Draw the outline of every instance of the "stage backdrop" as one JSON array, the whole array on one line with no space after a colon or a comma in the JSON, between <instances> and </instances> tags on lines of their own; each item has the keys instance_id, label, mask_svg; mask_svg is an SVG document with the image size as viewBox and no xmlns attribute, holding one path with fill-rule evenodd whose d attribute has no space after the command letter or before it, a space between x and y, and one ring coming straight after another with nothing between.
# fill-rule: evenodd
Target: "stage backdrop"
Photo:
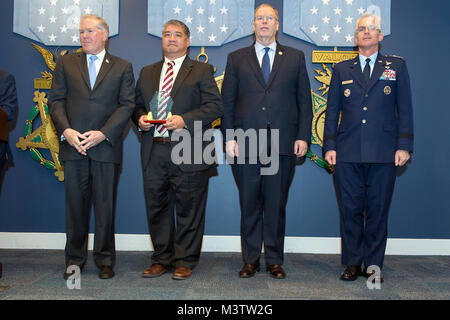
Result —
<instances>
[{"instance_id":1,"label":"stage backdrop","mask_svg":"<svg viewBox=\"0 0 450 320\"><path fill-rule=\"evenodd\" d=\"M450 31L450 2L437 0L394 0L391 6L390 35L385 38L382 45L382 53L402 56L406 59L411 79L415 124L415 152L406 170L398 177L390 212L389 238L436 239L450 239L450 170L447 162L450 158L450 109L447 95L450 91L448 54L450 50L448 38ZM14 157L14 166L6 172L0 196L0 233L65 233L65 210L64 185L47 169L31 158L29 153L16 148L15 144L24 134L24 125L33 103L33 80L41 76L40 72L47 69L41 56L31 45L31 40L23 36L13 33L13 0L0 1L1 33L0 68L15 74L20 104L17 119L10 134L10 143ZM288 201L286 235L290 237L339 237L339 216L332 176L308 159L297 166ZM147 0L124 0L120 2L119 34L110 39L110 52L132 62L136 79L142 67L161 59L160 38L147 34ZM133 129L129 129L125 139L123 165L118 192L116 224L116 234L148 234L145 210L138 138ZM229 165L219 165L219 175L210 180L206 219L206 236L222 235L238 236L240 229L240 214L237 189ZM305 51L312 88L316 91L321 84L314 79L314 69L322 69L320 64L312 64L312 50L333 50L333 47L319 48L309 43L284 34L280 20L279 42ZM252 43L252 36L247 36L222 46L206 48L210 63L217 68L216 76L223 73L228 53ZM283 16L283 2L279 0L268 1L279 10L281 20ZM191 47L190 57L195 58L200 52L200 47ZM313 151L321 155L321 149L314 145ZM255 1L256 6L263 1Z\"/></svg>"}]
</instances>

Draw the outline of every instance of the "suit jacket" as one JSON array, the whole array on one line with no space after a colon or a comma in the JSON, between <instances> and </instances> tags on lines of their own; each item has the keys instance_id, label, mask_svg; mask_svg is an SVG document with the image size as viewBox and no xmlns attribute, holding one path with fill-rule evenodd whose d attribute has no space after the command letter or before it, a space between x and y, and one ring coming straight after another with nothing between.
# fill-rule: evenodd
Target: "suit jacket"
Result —
<instances>
[{"instance_id":1,"label":"suit jacket","mask_svg":"<svg viewBox=\"0 0 450 320\"><path fill-rule=\"evenodd\" d=\"M395 161L395 151L400 150L413 151L413 115L411 99L411 93L409 77L405 61L401 58L393 56L384 56L379 53L368 86L364 81L358 57L336 64L333 73L328 96L324 134L324 152L334 149L337 153L337 161L343 162L366 163L391 163ZM338 127L340 112L342 116Z\"/></svg>"},{"instance_id":2,"label":"suit jacket","mask_svg":"<svg viewBox=\"0 0 450 320\"><path fill-rule=\"evenodd\" d=\"M215 81L213 75L213 69L211 65L195 61L186 56L178 73L173 86L170 95L173 101L172 114L182 116L189 132L191 139L191 162L179 164L180 169L186 172L198 171L207 169L216 165L216 164L199 163L194 163L195 149L194 128L194 121L202 121L201 132L195 132L201 140L204 131L210 127L211 122L223 115L222 101ZM133 116L135 123L138 124L139 118L143 115L148 115L150 103L155 93L159 90L160 77L163 64L163 60L154 64L144 67L141 71L136 87L136 109ZM142 168L145 169L150 158L155 127L152 127L148 132L142 131L142 137L141 156ZM209 141L202 141L202 152L211 142ZM176 146L177 142L171 142L172 146ZM168 132L172 136L172 130Z\"/></svg>"},{"instance_id":3,"label":"suit jacket","mask_svg":"<svg viewBox=\"0 0 450 320\"><path fill-rule=\"evenodd\" d=\"M13 76L7 72L0 70L0 141L8 141L8 121L11 121L14 117L17 111L17 95L16 91L15 80Z\"/></svg>"},{"instance_id":4,"label":"suit jacket","mask_svg":"<svg viewBox=\"0 0 450 320\"><path fill-rule=\"evenodd\" d=\"M85 53L73 53L59 58L55 69L49 101L50 111L58 136L62 134L65 129L71 128L82 133L91 130L100 130L108 138L96 146L88 150L87 156L94 160L104 162L121 163L122 159L123 139L124 130L134 109L134 76L131 64L123 59L112 56L107 51L97 77L93 90L91 90ZM84 156L79 153L64 140L60 145L60 160L67 160L83 159Z\"/></svg>"},{"instance_id":5,"label":"suit jacket","mask_svg":"<svg viewBox=\"0 0 450 320\"><path fill-rule=\"evenodd\" d=\"M222 126L226 140L226 129L266 129L269 123L271 129L279 129L280 139L279 152L283 155L294 155L294 142L298 140L311 141L312 111L311 90L306 68L304 53L294 48L282 46L278 42L268 84L265 83L255 50L254 45L236 51L229 54L222 88L222 95L224 103L224 114Z\"/></svg>"}]
</instances>

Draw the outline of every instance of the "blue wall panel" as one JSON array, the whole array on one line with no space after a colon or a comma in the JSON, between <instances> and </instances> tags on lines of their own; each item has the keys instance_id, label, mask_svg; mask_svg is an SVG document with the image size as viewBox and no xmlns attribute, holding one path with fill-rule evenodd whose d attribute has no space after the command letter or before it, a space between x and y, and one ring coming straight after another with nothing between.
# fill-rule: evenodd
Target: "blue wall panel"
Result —
<instances>
[{"instance_id":1,"label":"blue wall panel","mask_svg":"<svg viewBox=\"0 0 450 320\"><path fill-rule=\"evenodd\" d=\"M415 117L415 152L407 170L398 178L391 208L389 227L390 238L450 238L450 170L447 162L450 157L450 109L447 95L450 90L448 54L450 50L448 35L450 31L450 1L394 0L392 4L391 35L385 38L382 45L382 53L404 56L407 61L411 79ZM32 159L28 153L15 148L15 144L24 134L24 125L33 102L33 79L39 77L46 68L41 56L32 47L29 39L13 33L13 0L0 1L1 34L0 68L15 74L19 96L19 112L16 124L9 136L15 159L15 166L7 171L0 196L0 232L65 232L65 207L63 183L57 181L51 172ZM287 236L328 237L339 237L339 216L332 176L307 160L297 167L287 207ZM160 39L147 34L147 1L139 0L120 1L120 34L110 39L110 52L132 62L136 79L142 66L155 62L161 58ZM148 232L144 203L139 155L139 142L133 130L129 130L125 141L123 169L120 180L117 206L116 233L144 234ZM229 165L220 165L219 176L212 179L210 183L206 222L206 235L239 235L240 217L237 189ZM237 49L251 44L253 38L247 37L221 47L206 48L211 63L217 68L217 75L222 74L225 67L227 54ZM333 50L333 48L317 48L305 42L283 34L280 27L279 40L283 44L299 48L305 52L307 61L311 61L312 50ZM315 69L320 69L320 65L307 64L312 86L316 91L320 84L313 78ZM282 0L268 1L279 10L282 18ZM195 58L201 49L195 46L191 51L191 57ZM314 147L316 153L320 152L320 148ZM258 6L263 1L255 1Z\"/></svg>"}]
</instances>

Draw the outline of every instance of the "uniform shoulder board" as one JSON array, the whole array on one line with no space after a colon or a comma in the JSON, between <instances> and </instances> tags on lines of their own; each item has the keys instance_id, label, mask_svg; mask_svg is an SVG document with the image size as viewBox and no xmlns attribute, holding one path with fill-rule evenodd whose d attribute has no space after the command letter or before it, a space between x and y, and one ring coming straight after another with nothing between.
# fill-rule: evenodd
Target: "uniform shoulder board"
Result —
<instances>
[{"instance_id":1,"label":"uniform shoulder board","mask_svg":"<svg viewBox=\"0 0 450 320\"><path fill-rule=\"evenodd\" d=\"M352 59L343 60L337 63L338 64L350 63L350 62L354 60L354 58L350 58Z\"/></svg>"},{"instance_id":2,"label":"uniform shoulder board","mask_svg":"<svg viewBox=\"0 0 450 320\"><path fill-rule=\"evenodd\" d=\"M388 55L385 57L392 58L397 58L401 60L405 60L403 57L395 55Z\"/></svg>"}]
</instances>

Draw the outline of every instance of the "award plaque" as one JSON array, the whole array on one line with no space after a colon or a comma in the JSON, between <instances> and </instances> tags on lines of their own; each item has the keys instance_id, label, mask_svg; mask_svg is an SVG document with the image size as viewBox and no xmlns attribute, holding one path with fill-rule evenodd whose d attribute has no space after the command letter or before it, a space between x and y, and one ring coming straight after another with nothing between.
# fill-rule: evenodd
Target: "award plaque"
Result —
<instances>
[{"instance_id":1,"label":"award plaque","mask_svg":"<svg viewBox=\"0 0 450 320\"><path fill-rule=\"evenodd\" d=\"M173 101L171 97L169 92L161 91L157 91L151 100L149 105L150 111L147 116L147 120L144 122L155 124L164 124L166 121L166 119L172 116L171 110L173 105Z\"/></svg>"}]
</instances>

